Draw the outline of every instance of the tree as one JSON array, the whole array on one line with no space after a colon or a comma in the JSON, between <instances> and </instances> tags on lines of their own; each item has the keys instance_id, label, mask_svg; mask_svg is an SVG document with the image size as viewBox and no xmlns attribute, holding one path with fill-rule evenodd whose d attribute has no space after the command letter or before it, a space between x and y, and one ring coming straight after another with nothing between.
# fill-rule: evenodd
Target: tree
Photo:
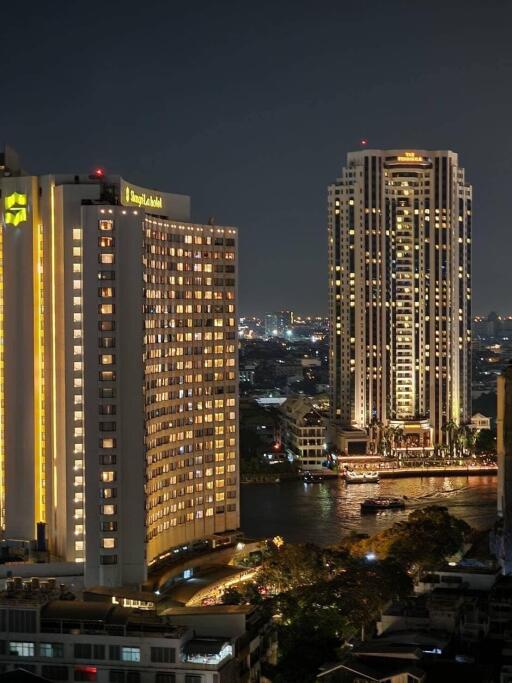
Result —
<instances>
[{"instance_id":1,"label":"tree","mask_svg":"<svg viewBox=\"0 0 512 683\"><path fill-rule=\"evenodd\" d=\"M328 571L322 550L313 544L285 544L279 549L271 542L267 547L267 552L263 560L261 569L258 575L258 583L273 593L279 593L293 589L297 587L314 583L327 577Z\"/></svg>"},{"instance_id":2,"label":"tree","mask_svg":"<svg viewBox=\"0 0 512 683\"><path fill-rule=\"evenodd\" d=\"M382 430L382 441L383 453L386 457L390 457L393 455L392 450L392 431L390 427L386 425Z\"/></svg>"},{"instance_id":3,"label":"tree","mask_svg":"<svg viewBox=\"0 0 512 683\"><path fill-rule=\"evenodd\" d=\"M458 427L454 420L450 420L443 426L442 430L446 433L447 437L447 442L449 454L452 459L454 454L456 435Z\"/></svg>"},{"instance_id":4,"label":"tree","mask_svg":"<svg viewBox=\"0 0 512 683\"><path fill-rule=\"evenodd\" d=\"M383 441L384 431L384 424L377 417L373 417L368 427L368 430L370 438L373 454L379 454L384 452L384 445Z\"/></svg>"},{"instance_id":5,"label":"tree","mask_svg":"<svg viewBox=\"0 0 512 683\"><path fill-rule=\"evenodd\" d=\"M485 430L479 431L476 441L475 448L477 452L483 454L496 453L496 433L491 430Z\"/></svg>"},{"instance_id":6,"label":"tree","mask_svg":"<svg viewBox=\"0 0 512 683\"><path fill-rule=\"evenodd\" d=\"M470 456L474 455L476 446L477 438L477 431L471 427L470 422L464 426L465 430L465 443L468 453Z\"/></svg>"},{"instance_id":7,"label":"tree","mask_svg":"<svg viewBox=\"0 0 512 683\"><path fill-rule=\"evenodd\" d=\"M444 562L449 557L461 549L467 536L470 532L470 527L463 521L451 516L446 508L438 506L432 506L427 508L413 511L409 516L406 528L391 545L389 554L405 566L410 566L414 564L424 567L435 567Z\"/></svg>"},{"instance_id":8,"label":"tree","mask_svg":"<svg viewBox=\"0 0 512 683\"><path fill-rule=\"evenodd\" d=\"M471 528L465 522L450 515L445 507L432 506L411 512L407 521L395 523L392 527L368 539L363 539L353 544L352 551L355 555L364 556L367 552L372 552L380 559L389 558L393 559L405 568L411 568L414 564L423 567L434 567L440 565L449 557L461 549L466 539L470 536Z\"/></svg>"},{"instance_id":9,"label":"tree","mask_svg":"<svg viewBox=\"0 0 512 683\"><path fill-rule=\"evenodd\" d=\"M393 598L405 597L412 589L412 581L403 568L391 560L376 562L354 559L342 554L340 558L344 564L343 568L330 580L294 589L278 596L275 600L280 625L278 636L280 647L280 658L277 669L272 677L272 681L313 681L320 664L337 658L338 650L348 638L360 633L362 628L371 625L378 617L385 604Z\"/></svg>"},{"instance_id":10,"label":"tree","mask_svg":"<svg viewBox=\"0 0 512 683\"><path fill-rule=\"evenodd\" d=\"M222 595L221 599L223 604L228 605L238 605L242 603L242 596L240 592L234 587L228 587Z\"/></svg>"},{"instance_id":11,"label":"tree","mask_svg":"<svg viewBox=\"0 0 512 683\"><path fill-rule=\"evenodd\" d=\"M391 451L392 455L397 456L397 449L401 447L404 435L404 431L400 426L390 428L391 442Z\"/></svg>"}]
</instances>

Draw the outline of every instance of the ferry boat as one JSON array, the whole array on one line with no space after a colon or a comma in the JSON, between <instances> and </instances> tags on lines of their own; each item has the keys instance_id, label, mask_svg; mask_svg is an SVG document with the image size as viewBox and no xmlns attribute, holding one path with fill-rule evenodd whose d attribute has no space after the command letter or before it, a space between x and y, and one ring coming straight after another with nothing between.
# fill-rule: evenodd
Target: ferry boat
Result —
<instances>
[{"instance_id":1,"label":"ferry boat","mask_svg":"<svg viewBox=\"0 0 512 683\"><path fill-rule=\"evenodd\" d=\"M377 497L365 499L361 504L361 512L377 512L381 510L392 509L405 509L405 502L403 498L379 496Z\"/></svg>"},{"instance_id":2,"label":"ferry boat","mask_svg":"<svg viewBox=\"0 0 512 683\"><path fill-rule=\"evenodd\" d=\"M352 470L347 470L345 473L345 480L347 484L358 483L379 483L379 473L370 471L361 471L357 472Z\"/></svg>"}]
</instances>

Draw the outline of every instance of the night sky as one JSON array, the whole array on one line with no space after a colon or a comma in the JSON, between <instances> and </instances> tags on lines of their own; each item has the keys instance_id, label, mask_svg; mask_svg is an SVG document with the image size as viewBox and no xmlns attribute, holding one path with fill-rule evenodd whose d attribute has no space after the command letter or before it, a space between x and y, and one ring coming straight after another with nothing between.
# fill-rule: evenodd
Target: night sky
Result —
<instances>
[{"instance_id":1,"label":"night sky","mask_svg":"<svg viewBox=\"0 0 512 683\"><path fill-rule=\"evenodd\" d=\"M0 138L18 149L29 172L88 171L99 165L138 184L192 195L193 220L206 221L212 215L219 224L238 226L240 234L240 312L247 315L286 307L305 313L326 313L326 185L336 177L348 151L358 148L362 137L374 148L412 147L456 150L474 187L474 312L512 311L512 131L512 3L498 0L388 1L281 0L252 2L145 0L29 1L2 13Z\"/></svg>"}]
</instances>

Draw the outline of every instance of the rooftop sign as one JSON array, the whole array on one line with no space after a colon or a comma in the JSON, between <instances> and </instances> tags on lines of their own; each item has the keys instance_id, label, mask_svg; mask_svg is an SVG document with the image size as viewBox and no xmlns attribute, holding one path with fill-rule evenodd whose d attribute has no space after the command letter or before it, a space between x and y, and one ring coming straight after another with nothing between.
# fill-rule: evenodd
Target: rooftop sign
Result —
<instances>
[{"instance_id":1,"label":"rooftop sign","mask_svg":"<svg viewBox=\"0 0 512 683\"><path fill-rule=\"evenodd\" d=\"M120 203L125 206L136 207L147 212L182 220L189 220L190 216L190 200L189 196L161 192L156 190L141 187L128 182L121 178L120 181L119 193Z\"/></svg>"},{"instance_id":2,"label":"rooftop sign","mask_svg":"<svg viewBox=\"0 0 512 683\"><path fill-rule=\"evenodd\" d=\"M405 152L403 156L398 156L397 159L399 162L412 163L416 163L425 161L424 157L418 156L416 156L414 152Z\"/></svg>"},{"instance_id":3,"label":"rooftop sign","mask_svg":"<svg viewBox=\"0 0 512 683\"><path fill-rule=\"evenodd\" d=\"M163 207L163 199L162 195L156 194L150 194L140 188L124 183L124 189L122 189L122 196L121 200L123 205L133 206L134 205L140 207L162 209Z\"/></svg>"},{"instance_id":4,"label":"rooftop sign","mask_svg":"<svg viewBox=\"0 0 512 683\"><path fill-rule=\"evenodd\" d=\"M430 158L426 156L422 156L412 151L400 152L397 156L390 156L385 158L384 164L386 167L395 166L413 166L425 168L429 168L432 166L432 162Z\"/></svg>"}]
</instances>

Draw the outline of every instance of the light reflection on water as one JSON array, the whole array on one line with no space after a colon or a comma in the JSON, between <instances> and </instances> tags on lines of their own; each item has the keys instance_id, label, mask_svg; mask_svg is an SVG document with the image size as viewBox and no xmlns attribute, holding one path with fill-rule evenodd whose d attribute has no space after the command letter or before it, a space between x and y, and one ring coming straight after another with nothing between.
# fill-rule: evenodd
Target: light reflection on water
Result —
<instances>
[{"instance_id":1,"label":"light reflection on water","mask_svg":"<svg viewBox=\"0 0 512 683\"><path fill-rule=\"evenodd\" d=\"M292 481L279 484L249 484L241 486L241 527L248 537L260 537L281 535L290 542L312 542L324 545L332 544L353 531L372 534L392 525L396 521L406 519L411 510L434 504L446 506L452 514L463 519L476 528L482 529L489 528L494 522L496 511L496 477L488 476L443 477L384 479L378 484L357 484L347 485L340 479L314 484L306 484L300 481ZM360 504L364 499L376 495L408 496L407 507L404 511L397 510L383 511L376 514L360 515Z\"/></svg>"}]
</instances>

